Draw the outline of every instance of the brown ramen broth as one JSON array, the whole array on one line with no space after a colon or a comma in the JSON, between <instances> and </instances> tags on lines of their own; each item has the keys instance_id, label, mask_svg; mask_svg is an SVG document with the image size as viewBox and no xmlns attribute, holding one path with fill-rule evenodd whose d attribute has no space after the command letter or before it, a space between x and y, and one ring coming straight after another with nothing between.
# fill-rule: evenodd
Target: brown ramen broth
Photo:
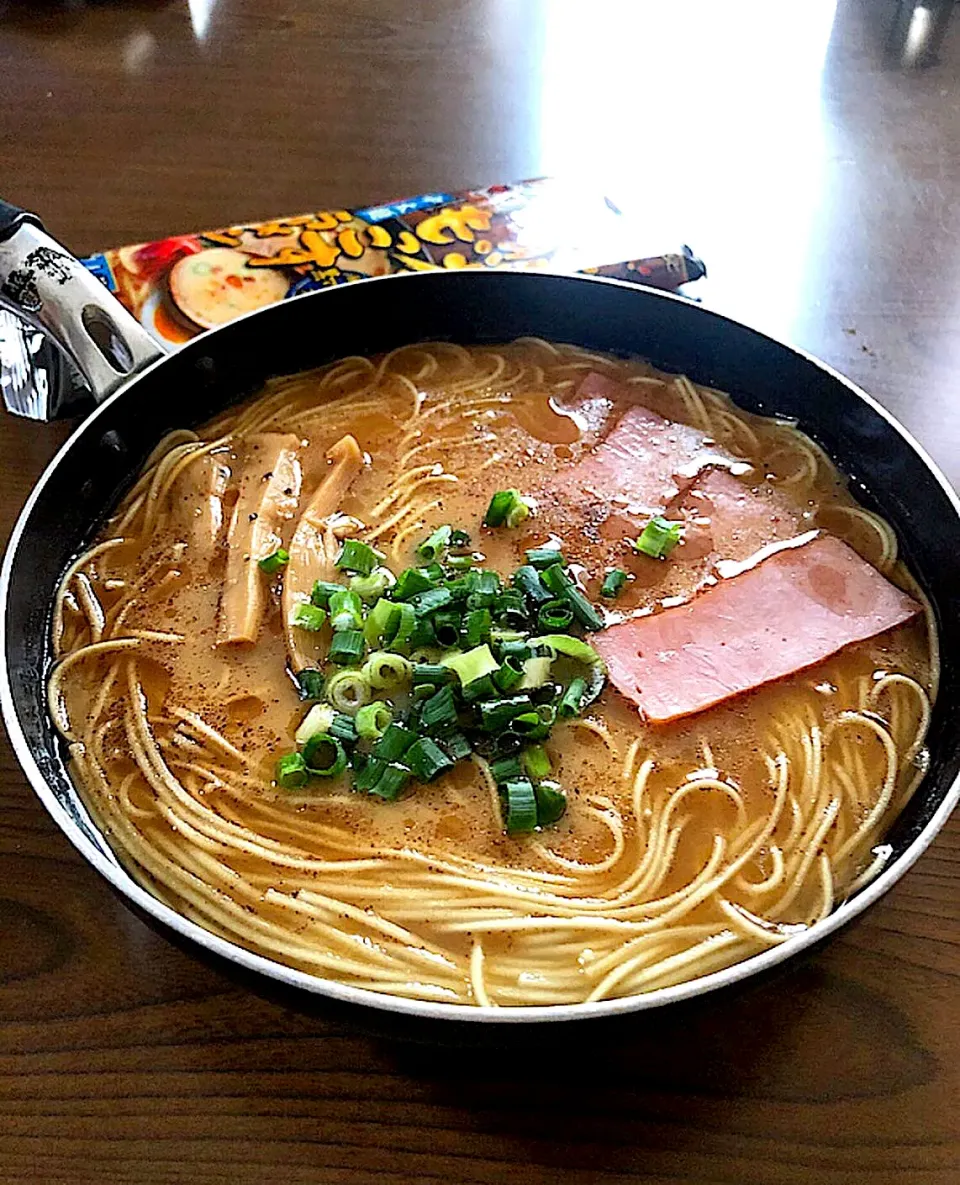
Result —
<instances>
[{"instance_id":1,"label":"brown ramen broth","mask_svg":"<svg viewBox=\"0 0 960 1185\"><path fill-rule=\"evenodd\" d=\"M467 528L486 565L509 577L529 549L554 540L610 623L678 603L723 580L724 562L744 561L765 545L818 529L844 540L893 583L924 600L901 563L890 526L857 505L823 452L790 424L741 412L725 395L652 368L530 338L499 347L411 346L372 360L356 357L268 385L264 392L198 431L175 431L161 444L97 541L66 574L55 608L51 712L68 744L76 786L123 864L157 897L207 929L260 954L322 977L392 995L476 1005L566 1004L651 991L717 971L802 933L884 866L883 835L924 774L924 736L937 679L936 643L929 611L795 674L681 719L653 726L612 685L578 718L556 725L546 746L569 807L555 827L507 836L486 761L476 758L388 803L351 791L345 778L285 791L273 781L277 755L290 751L305 711L290 672L281 594L284 574L254 573L264 607L253 642L225 641L217 626L228 561L227 531L245 473L247 497L260 479L273 433L287 437L297 459L279 513L283 547L330 466L325 453L349 432L365 453L360 471L325 524L324 579L345 534L377 546L395 573L416 563L415 546L444 522ZM622 506L590 503L566 477L635 403L698 429L752 468L736 481L771 502L766 528L713 532L708 509L676 499L666 514L686 521L685 539L665 561L630 553ZM537 512L516 529L480 528L491 493L511 486L537 499ZM600 601L599 584L613 565L632 577L615 603ZM330 633L304 635L305 659L317 666ZM599 396L579 392L586 375L612 378Z\"/></svg>"}]
</instances>

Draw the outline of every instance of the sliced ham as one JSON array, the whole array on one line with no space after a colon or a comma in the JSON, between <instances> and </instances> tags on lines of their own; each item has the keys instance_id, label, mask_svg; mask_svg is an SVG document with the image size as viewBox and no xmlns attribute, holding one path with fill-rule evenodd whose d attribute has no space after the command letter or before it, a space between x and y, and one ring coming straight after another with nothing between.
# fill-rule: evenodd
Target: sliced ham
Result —
<instances>
[{"instance_id":1,"label":"sliced ham","mask_svg":"<svg viewBox=\"0 0 960 1185\"><path fill-rule=\"evenodd\" d=\"M921 611L920 605L885 579L850 547L834 537L820 536L798 546L786 546L753 567L706 590L686 604L612 626L595 637L594 646L607 663L611 682L624 696L636 704L644 717L657 724L694 714L730 698L815 665L846 646L898 626Z\"/></svg>"},{"instance_id":2,"label":"sliced ham","mask_svg":"<svg viewBox=\"0 0 960 1185\"><path fill-rule=\"evenodd\" d=\"M266 602L268 581L257 562L271 554L282 545L281 528L295 513L300 493L301 473L297 455L300 442L296 436L283 434L264 434L250 439L240 479L239 495L232 514L228 535L228 556L220 604L217 640L218 645L256 642Z\"/></svg>"},{"instance_id":3,"label":"sliced ham","mask_svg":"<svg viewBox=\"0 0 960 1185\"><path fill-rule=\"evenodd\" d=\"M743 473L751 467L714 443L699 429L664 418L647 408L635 404L625 412L609 435L577 464L563 474L564 485L577 493L639 518L659 514L709 466L718 465ZM577 391L577 397L596 398L603 393L624 400L624 387L601 375L592 373L586 376ZM628 398L636 397L628 388Z\"/></svg>"},{"instance_id":4,"label":"sliced ham","mask_svg":"<svg viewBox=\"0 0 960 1185\"><path fill-rule=\"evenodd\" d=\"M768 485L755 488L722 469L711 468L701 474L666 511L667 518L686 520L683 544L671 559L679 562L710 556L712 561L742 561L772 542L789 539L808 529L801 515L775 488Z\"/></svg>"},{"instance_id":5,"label":"sliced ham","mask_svg":"<svg viewBox=\"0 0 960 1185\"><path fill-rule=\"evenodd\" d=\"M344 495L363 468L363 454L355 438L348 434L336 442L326 454L329 467L295 529L289 549L290 559L283 576L282 612L288 653L293 669L297 671L317 664L317 636L293 626L292 620L296 605L308 601L316 579L333 579L336 542L330 518L339 510Z\"/></svg>"}]
</instances>

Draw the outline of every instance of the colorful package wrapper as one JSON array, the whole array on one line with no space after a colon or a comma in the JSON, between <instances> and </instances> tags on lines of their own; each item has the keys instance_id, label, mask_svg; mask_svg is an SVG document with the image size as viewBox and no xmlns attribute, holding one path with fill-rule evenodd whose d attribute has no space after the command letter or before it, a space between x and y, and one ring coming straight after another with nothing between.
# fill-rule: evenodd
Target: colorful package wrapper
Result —
<instances>
[{"instance_id":1,"label":"colorful package wrapper","mask_svg":"<svg viewBox=\"0 0 960 1185\"><path fill-rule=\"evenodd\" d=\"M509 268L597 274L671 290L705 275L705 267L687 246L668 254L644 255L643 229L632 224L610 199L587 194L551 178L452 194L431 193L355 210L333 209L163 239L97 253L82 261L154 336L173 347L248 312L306 292L401 271L464 268ZM16 334L8 321L0 327L0 362L5 402L10 410L44 420L72 412L87 395L82 381L33 330L22 328L22 357L16 358Z\"/></svg>"}]
</instances>

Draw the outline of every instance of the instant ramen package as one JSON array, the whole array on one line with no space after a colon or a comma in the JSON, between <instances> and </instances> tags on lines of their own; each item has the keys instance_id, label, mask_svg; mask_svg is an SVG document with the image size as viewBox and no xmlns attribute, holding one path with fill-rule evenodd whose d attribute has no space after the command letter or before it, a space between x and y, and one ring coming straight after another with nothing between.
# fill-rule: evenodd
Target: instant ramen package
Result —
<instances>
[{"instance_id":1,"label":"instant ramen package","mask_svg":"<svg viewBox=\"0 0 960 1185\"><path fill-rule=\"evenodd\" d=\"M358 209L330 209L128 246L89 256L83 262L154 336L173 347L248 312L305 292L401 271L468 268L509 268L598 274L672 290L705 275L705 267L686 245L673 254L647 255L643 228L627 220L612 200L580 191L551 178L455 193L430 193ZM83 380L46 337L0 312L0 367L7 410L41 420L75 412L88 396Z\"/></svg>"}]
</instances>

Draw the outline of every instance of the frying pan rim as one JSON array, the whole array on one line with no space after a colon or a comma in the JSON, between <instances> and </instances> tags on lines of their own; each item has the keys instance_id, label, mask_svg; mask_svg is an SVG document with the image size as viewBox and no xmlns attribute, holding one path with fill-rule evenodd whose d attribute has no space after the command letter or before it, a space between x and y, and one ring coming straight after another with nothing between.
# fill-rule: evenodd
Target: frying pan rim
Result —
<instances>
[{"instance_id":1,"label":"frying pan rim","mask_svg":"<svg viewBox=\"0 0 960 1185\"><path fill-rule=\"evenodd\" d=\"M109 860L87 837L62 806L39 767L17 712L10 678L7 653L8 599L14 564L36 502L64 460L116 401L129 397L139 382L159 367L179 361L184 351L201 350L219 330L212 330L171 355L162 356L130 378L76 427L38 477L11 533L0 569L0 708L14 752L30 784L57 826L90 865L125 897L176 934L252 972L313 995L418 1018L500 1024L586 1020L646 1011L703 995L763 973L823 941L870 907L908 871L943 827L960 798L960 774L953 781L933 814L910 844L876 879L814 926L776 946L706 976L651 992L587 1003L509 1007L486 1007L397 997L319 977L256 954L215 935L163 903L136 882L115 857ZM716 310L693 304L679 295L608 278L545 271L536 273L479 271L453 273L462 284L465 273L484 283L524 277L525 281L560 279L573 284L600 284L676 304L699 315L738 329L807 361L877 413L915 454L942 489L960 524L960 499L934 460L898 419L857 384L814 355ZM438 271L376 277L363 283L407 282L442 283L451 273ZM339 290L335 288L300 294L289 302L328 297ZM276 309L276 305L252 311L220 328L226 328Z\"/></svg>"}]
</instances>

